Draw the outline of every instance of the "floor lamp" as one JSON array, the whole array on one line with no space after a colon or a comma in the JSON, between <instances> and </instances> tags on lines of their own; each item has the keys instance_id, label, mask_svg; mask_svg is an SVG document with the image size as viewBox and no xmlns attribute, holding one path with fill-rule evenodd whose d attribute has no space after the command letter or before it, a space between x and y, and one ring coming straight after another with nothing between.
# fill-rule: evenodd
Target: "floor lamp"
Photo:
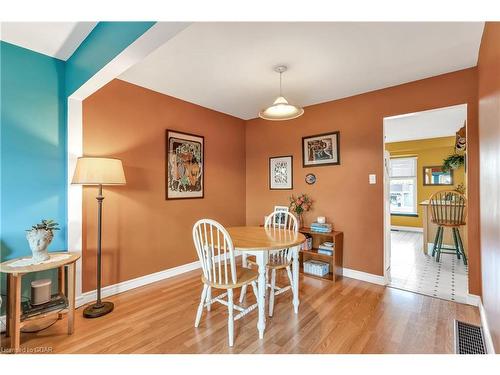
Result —
<instances>
[{"instance_id":1,"label":"floor lamp","mask_svg":"<svg viewBox=\"0 0 500 375\"><path fill-rule=\"evenodd\" d=\"M72 180L72 184L90 185L97 185L99 188L99 192L96 198L98 203L98 222L97 245L97 299L95 303L85 308L83 314L87 318L96 318L110 313L114 307L113 302L101 302L101 245L102 223L102 205L104 197L102 193L102 185L124 185L126 182L121 160L111 158L89 157L80 157L77 161L75 172Z\"/></svg>"}]
</instances>

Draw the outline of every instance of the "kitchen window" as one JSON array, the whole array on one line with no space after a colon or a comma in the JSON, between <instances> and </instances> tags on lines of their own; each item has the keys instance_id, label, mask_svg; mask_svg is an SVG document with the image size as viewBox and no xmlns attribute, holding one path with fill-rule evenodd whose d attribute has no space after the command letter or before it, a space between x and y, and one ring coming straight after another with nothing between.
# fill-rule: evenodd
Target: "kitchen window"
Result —
<instances>
[{"instance_id":1,"label":"kitchen window","mask_svg":"<svg viewBox=\"0 0 500 375\"><path fill-rule=\"evenodd\" d=\"M417 157L402 157L400 158L391 158L390 175L390 210L391 214L412 215L417 215Z\"/></svg>"}]
</instances>

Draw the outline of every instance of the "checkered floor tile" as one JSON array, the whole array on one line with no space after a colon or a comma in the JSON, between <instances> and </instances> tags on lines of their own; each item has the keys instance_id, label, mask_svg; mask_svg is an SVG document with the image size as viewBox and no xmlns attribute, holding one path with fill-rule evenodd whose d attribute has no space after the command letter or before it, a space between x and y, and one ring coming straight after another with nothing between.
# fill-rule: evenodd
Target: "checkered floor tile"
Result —
<instances>
[{"instance_id":1,"label":"checkered floor tile","mask_svg":"<svg viewBox=\"0 0 500 375\"><path fill-rule=\"evenodd\" d=\"M398 231L391 231L391 266L390 270L391 280L390 286L456 302L466 303L468 292L468 268L455 255L449 254L442 254L440 262L436 262L432 256L424 254L422 250L423 242L423 233Z\"/></svg>"}]
</instances>

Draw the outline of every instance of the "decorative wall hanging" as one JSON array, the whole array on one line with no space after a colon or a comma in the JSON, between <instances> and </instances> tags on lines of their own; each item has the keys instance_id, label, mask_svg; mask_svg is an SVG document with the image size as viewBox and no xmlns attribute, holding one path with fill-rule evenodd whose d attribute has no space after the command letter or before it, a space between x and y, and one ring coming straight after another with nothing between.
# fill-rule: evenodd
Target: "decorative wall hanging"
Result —
<instances>
[{"instance_id":1,"label":"decorative wall hanging","mask_svg":"<svg viewBox=\"0 0 500 375\"><path fill-rule=\"evenodd\" d=\"M308 173L305 178L305 182L310 185L313 185L316 181L317 179L315 175L311 173Z\"/></svg>"},{"instance_id":2,"label":"decorative wall hanging","mask_svg":"<svg viewBox=\"0 0 500 375\"><path fill-rule=\"evenodd\" d=\"M293 156L281 156L279 157L269 157L269 188L272 190L288 190L293 189Z\"/></svg>"},{"instance_id":3,"label":"decorative wall hanging","mask_svg":"<svg viewBox=\"0 0 500 375\"><path fill-rule=\"evenodd\" d=\"M339 140L339 131L321 134L304 137L302 139L303 167L330 165L340 165Z\"/></svg>"},{"instance_id":4,"label":"decorative wall hanging","mask_svg":"<svg viewBox=\"0 0 500 375\"><path fill-rule=\"evenodd\" d=\"M178 199L203 198L204 194L204 137L192 134L184 133L171 130L166 130L166 199Z\"/></svg>"},{"instance_id":5,"label":"decorative wall hanging","mask_svg":"<svg viewBox=\"0 0 500 375\"><path fill-rule=\"evenodd\" d=\"M453 185L453 169L451 169L444 171L442 166L423 166L423 186L432 185Z\"/></svg>"}]
</instances>

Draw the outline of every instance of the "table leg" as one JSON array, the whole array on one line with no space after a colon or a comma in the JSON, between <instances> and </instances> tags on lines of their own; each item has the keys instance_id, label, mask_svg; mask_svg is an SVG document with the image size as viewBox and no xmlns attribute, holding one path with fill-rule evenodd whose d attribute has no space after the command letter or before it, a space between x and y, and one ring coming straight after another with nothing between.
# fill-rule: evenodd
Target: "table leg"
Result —
<instances>
[{"instance_id":1,"label":"table leg","mask_svg":"<svg viewBox=\"0 0 500 375\"><path fill-rule=\"evenodd\" d=\"M65 286L65 267L63 266L58 268L58 293L66 295ZM58 319L61 320L63 316L62 312L58 314Z\"/></svg>"},{"instance_id":2,"label":"table leg","mask_svg":"<svg viewBox=\"0 0 500 375\"><path fill-rule=\"evenodd\" d=\"M262 339L264 335L266 318L265 317L265 304L266 282L266 269L267 257L265 251L260 251L256 253L256 259L258 266L259 277L258 280L258 321L257 326L259 333L259 338Z\"/></svg>"},{"instance_id":3,"label":"table leg","mask_svg":"<svg viewBox=\"0 0 500 375\"><path fill-rule=\"evenodd\" d=\"M68 334L72 334L74 331L74 323L75 301L75 263L72 263L67 266L68 276L67 294L68 304Z\"/></svg>"},{"instance_id":4,"label":"table leg","mask_svg":"<svg viewBox=\"0 0 500 375\"><path fill-rule=\"evenodd\" d=\"M7 285L7 289L6 294L7 292L6 305L7 303L6 310L6 331L5 333L6 337L10 337L10 320L12 315L11 308L11 304L10 300L12 291L12 279L11 281L12 275L7 273L6 277Z\"/></svg>"},{"instance_id":5,"label":"table leg","mask_svg":"<svg viewBox=\"0 0 500 375\"><path fill-rule=\"evenodd\" d=\"M243 252L241 256L242 260L242 267L247 268L248 268L247 255L244 253Z\"/></svg>"},{"instance_id":6,"label":"table leg","mask_svg":"<svg viewBox=\"0 0 500 375\"><path fill-rule=\"evenodd\" d=\"M297 246L293 248L293 257L292 270L293 276L292 274L293 286L292 290L293 292L293 304L295 313L297 314L300 301L299 300L299 247Z\"/></svg>"},{"instance_id":7,"label":"table leg","mask_svg":"<svg viewBox=\"0 0 500 375\"><path fill-rule=\"evenodd\" d=\"M21 285L22 275L12 275L11 284L11 291L9 299L10 309L10 327L11 345L11 349L15 352L19 351L20 344L21 302Z\"/></svg>"}]
</instances>

